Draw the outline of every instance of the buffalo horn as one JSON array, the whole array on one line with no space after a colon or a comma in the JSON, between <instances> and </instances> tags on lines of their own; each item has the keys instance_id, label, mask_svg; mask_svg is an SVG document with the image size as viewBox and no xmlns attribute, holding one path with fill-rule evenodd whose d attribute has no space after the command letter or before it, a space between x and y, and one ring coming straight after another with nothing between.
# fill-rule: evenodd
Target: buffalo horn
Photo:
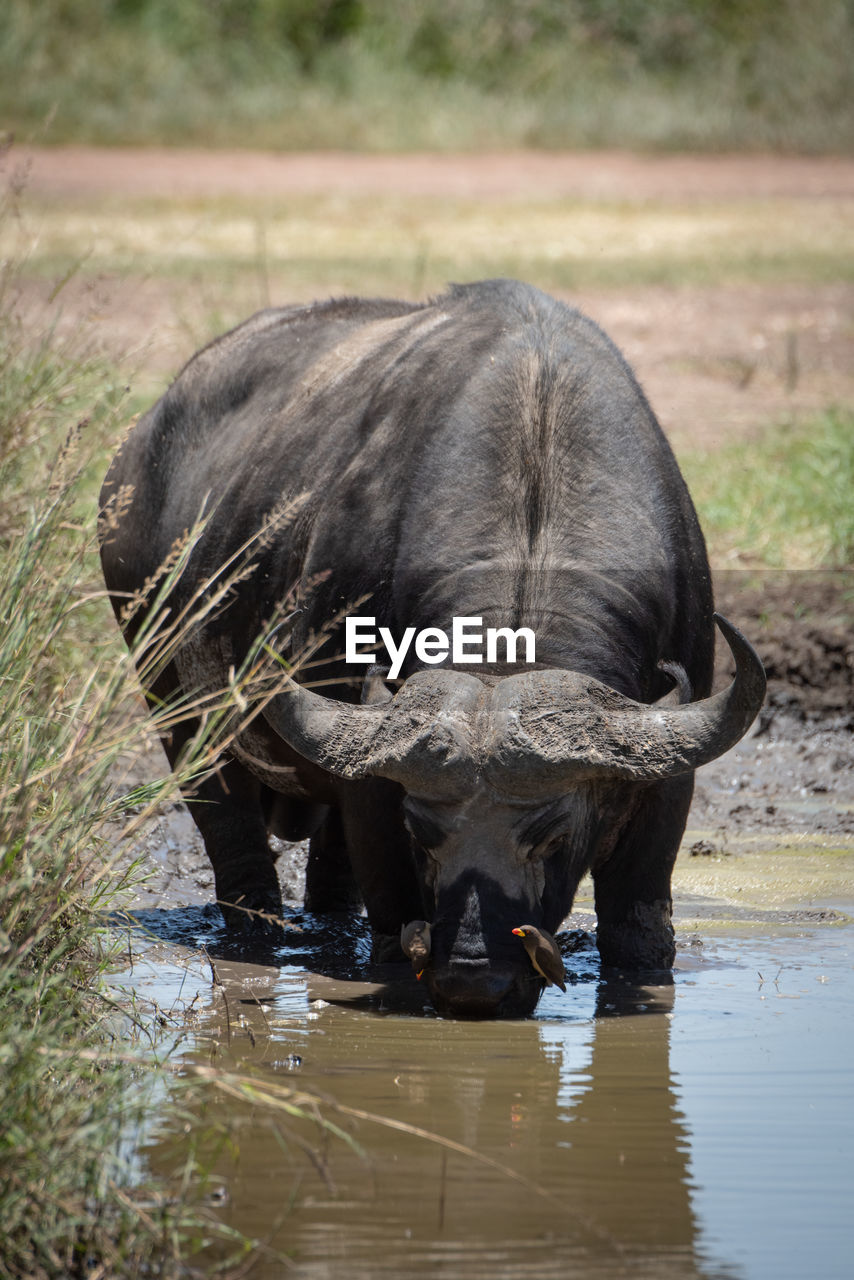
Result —
<instances>
[{"instance_id":1,"label":"buffalo horn","mask_svg":"<svg viewBox=\"0 0 854 1280\"><path fill-rule=\"evenodd\" d=\"M429 779L439 788L451 776L474 773L466 731L483 688L478 680L464 673L417 672L408 679L396 696L375 704L356 706L319 695L293 681L264 708L264 718L277 734L307 759L339 777L357 779L371 774L392 779L412 788Z\"/></svg>"},{"instance_id":2,"label":"buffalo horn","mask_svg":"<svg viewBox=\"0 0 854 1280\"><path fill-rule=\"evenodd\" d=\"M455 671L418 672L407 680L395 698L377 705L356 706L321 696L293 682L267 705L263 715L272 728L305 758L340 777L355 779L372 774L393 779L410 788L470 777L482 769L493 784L520 793L554 791L575 781L600 776L639 782L661 780L690 771L723 754L742 737L760 709L765 694L765 674L759 658L745 637L722 616L714 617L735 658L736 674L728 688L706 699L677 706L640 704L592 677L556 668L531 672L502 679L493 691L488 740L477 747L470 736L483 687L475 678Z\"/></svg>"},{"instance_id":3,"label":"buffalo horn","mask_svg":"<svg viewBox=\"0 0 854 1280\"><path fill-rule=\"evenodd\" d=\"M277 734L306 759L340 777L358 779L370 773L373 744L382 727L385 716L385 708L373 706L358 706L322 696L290 680L284 691L271 700L264 710L264 718Z\"/></svg>"},{"instance_id":4,"label":"buffalo horn","mask_svg":"<svg viewBox=\"0 0 854 1280\"><path fill-rule=\"evenodd\" d=\"M592 678L577 673L548 670L510 678L497 686L490 773L498 783L499 777L525 789L552 790L582 777L612 777L638 782L661 780L691 771L723 754L743 736L761 707L766 687L765 673L757 654L744 636L721 615L714 615L735 659L736 673L729 687L708 698L675 707L641 704Z\"/></svg>"}]
</instances>

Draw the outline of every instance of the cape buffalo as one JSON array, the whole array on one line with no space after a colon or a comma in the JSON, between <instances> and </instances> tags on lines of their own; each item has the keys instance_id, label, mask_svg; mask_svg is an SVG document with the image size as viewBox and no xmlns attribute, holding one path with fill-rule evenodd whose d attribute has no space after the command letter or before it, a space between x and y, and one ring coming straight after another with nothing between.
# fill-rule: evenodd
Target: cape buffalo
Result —
<instances>
[{"instance_id":1,"label":"cape buffalo","mask_svg":"<svg viewBox=\"0 0 854 1280\"><path fill-rule=\"evenodd\" d=\"M421 918L430 923L430 956L424 975L435 1009L448 1015L521 1016L533 1010L544 982L511 930L524 920L553 933L568 913L582 875L593 872L601 961L626 969L668 968L674 959L670 880L693 789L694 768L725 752L747 731L764 697L764 673L748 642L719 618L737 667L731 686L711 696L715 619L704 539L674 457L628 365L603 332L581 313L525 284L498 280L455 287L428 303L348 299L262 312L199 352L129 435L104 481L103 571L117 610L155 576L178 538L206 513L202 533L167 603L176 618L202 584L250 547L252 564L146 690L152 700L228 683L285 598L294 594L287 653L316 645L315 660L267 702L189 801L215 873L217 896L231 924L247 919L233 904L279 915L281 898L268 832L294 839L311 835L305 907L326 912L365 903L376 956L400 956L401 926ZM453 632L455 618L479 619L483 628L531 629L536 639L535 661L453 662L453 654L410 644L396 685L345 661L344 616L370 614L399 646L407 629ZM195 728L190 722L164 742L172 763ZM300 499L293 518L264 526L289 499ZM125 628L129 639L143 616L139 609Z\"/></svg>"}]
</instances>

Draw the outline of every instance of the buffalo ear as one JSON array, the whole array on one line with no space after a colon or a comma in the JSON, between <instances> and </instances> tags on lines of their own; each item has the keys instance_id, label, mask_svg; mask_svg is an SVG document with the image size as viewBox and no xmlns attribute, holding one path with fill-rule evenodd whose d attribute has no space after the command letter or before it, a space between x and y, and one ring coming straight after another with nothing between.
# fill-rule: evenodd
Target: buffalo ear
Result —
<instances>
[{"instance_id":1,"label":"buffalo ear","mask_svg":"<svg viewBox=\"0 0 854 1280\"><path fill-rule=\"evenodd\" d=\"M656 706L662 707L683 705L690 702L692 697L692 689L687 673L682 665L675 662L661 661L657 664L659 670L669 677L673 682L672 687L660 698L656 702Z\"/></svg>"},{"instance_id":2,"label":"buffalo ear","mask_svg":"<svg viewBox=\"0 0 854 1280\"><path fill-rule=\"evenodd\" d=\"M374 706L388 702L393 698L394 692L384 681L390 669L376 664L369 668L363 683L361 695L361 704Z\"/></svg>"}]
</instances>

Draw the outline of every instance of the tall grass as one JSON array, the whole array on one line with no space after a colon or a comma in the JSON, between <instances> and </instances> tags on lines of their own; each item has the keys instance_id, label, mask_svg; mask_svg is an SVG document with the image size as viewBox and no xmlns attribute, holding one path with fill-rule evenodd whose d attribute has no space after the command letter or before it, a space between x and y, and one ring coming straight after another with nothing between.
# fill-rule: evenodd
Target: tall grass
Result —
<instances>
[{"instance_id":1,"label":"tall grass","mask_svg":"<svg viewBox=\"0 0 854 1280\"><path fill-rule=\"evenodd\" d=\"M118 1038L120 1020L102 992L101 979L111 948L98 927L98 911L113 902L127 874L110 861L108 831L121 835L121 802L114 793L112 776L123 746L113 718L127 692L125 664L117 649L89 662L82 655L95 633L85 608L93 579L92 522L80 523L78 507L90 438L112 421L116 394L98 386L104 372L68 358L48 333L32 341L11 311L8 275L0 320L0 482L4 499L0 531L0 1077L0 1273L13 1278L135 1273L157 1251L166 1275L174 1209L136 1204L122 1150L128 1131L139 1119L143 1099ZM93 406L87 423L80 418L83 403Z\"/></svg>"},{"instance_id":2,"label":"tall grass","mask_svg":"<svg viewBox=\"0 0 854 1280\"><path fill-rule=\"evenodd\" d=\"M249 6L239 0L68 0L4 0L0 9L0 123L25 135L49 122L48 141L149 142L249 145L278 148L331 147L379 149L541 146L779 147L818 151L850 150L854 131L854 11L845 0L584 0L269 0Z\"/></svg>"}]
</instances>

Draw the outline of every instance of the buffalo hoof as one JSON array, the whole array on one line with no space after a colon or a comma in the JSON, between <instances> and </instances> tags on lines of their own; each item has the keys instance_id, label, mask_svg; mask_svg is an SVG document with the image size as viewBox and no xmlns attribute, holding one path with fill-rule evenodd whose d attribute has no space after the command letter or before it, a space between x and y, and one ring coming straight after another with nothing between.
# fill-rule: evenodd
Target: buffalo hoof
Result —
<instances>
[{"instance_id":1,"label":"buffalo hoof","mask_svg":"<svg viewBox=\"0 0 854 1280\"><path fill-rule=\"evenodd\" d=\"M599 922L597 929L597 945L603 966L631 971L668 970L672 968L675 957L675 936L671 921L671 905L669 901L661 900L651 903L634 903L626 920L619 922Z\"/></svg>"},{"instance_id":2,"label":"buffalo hoof","mask_svg":"<svg viewBox=\"0 0 854 1280\"><path fill-rule=\"evenodd\" d=\"M228 932L240 936L274 941L280 939L284 932L283 909L280 895L269 893L250 893L230 901L218 901Z\"/></svg>"},{"instance_id":3,"label":"buffalo hoof","mask_svg":"<svg viewBox=\"0 0 854 1280\"><path fill-rule=\"evenodd\" d=\"M376 964L399 963L407 959L401 947L400 934L391 935L372 932L371 961Z\"/></svg>"}]
</instances>

